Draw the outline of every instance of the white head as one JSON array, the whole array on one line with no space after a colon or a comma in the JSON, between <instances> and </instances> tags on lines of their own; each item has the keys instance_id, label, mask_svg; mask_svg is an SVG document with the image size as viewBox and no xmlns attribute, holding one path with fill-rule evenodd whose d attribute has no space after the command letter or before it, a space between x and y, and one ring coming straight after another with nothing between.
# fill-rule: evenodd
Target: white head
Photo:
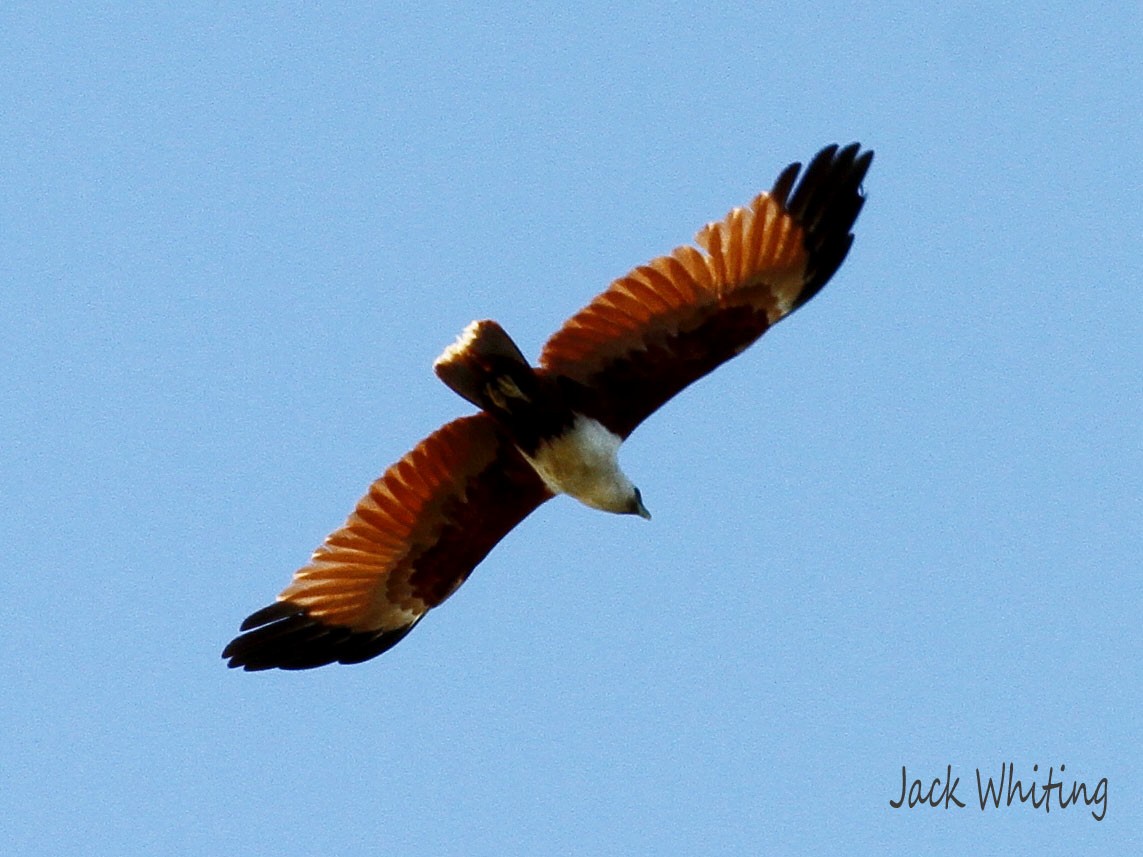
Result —
<instances>
[{"instance_id":1,"label":"white head","mask_svg":"<svg viewBox=\"0 0 1143 857\"><path fill-rule=\"evenodd\" d=\"M582 502L593 508L618 514L635 514L650 521L651 516L643 503L640 490L616 467L616 479L600 482L588 496L574 496Z\"/></svg>"},{"instance_id":2,"label":"white head","mask_svg":"<svg viewBox=\"0 0 1143 857\"><path fill-rule=\"evenodd\" d=\"M549 488L556 493L564 493L595 509L621 514L637 514L646 519L650 518L638 490L618 466L617 455L622 439L595 420L581 415L577 417L571 429L545 443L528 459Z\"/></svg>"}]
</instances>

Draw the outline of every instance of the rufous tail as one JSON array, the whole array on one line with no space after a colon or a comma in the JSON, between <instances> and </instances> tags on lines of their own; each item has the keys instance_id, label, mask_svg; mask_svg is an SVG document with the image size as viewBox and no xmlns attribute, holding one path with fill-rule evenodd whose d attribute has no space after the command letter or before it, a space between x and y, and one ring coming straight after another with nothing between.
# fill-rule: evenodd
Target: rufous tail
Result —
<instances>
[{"instance_id":1,"label":"rufous tail","mask_svg":"<svg viewBox=\"0 0 1143 857\"><path fill-rule=\"evenodd\" d=\"M443 382L462 397L486 411L509 418L523 410L536 399L537 383L535 373L513 341L497 322L489 320L471 322L454 342L434 361L434 371Z\"/></svg>"}]
</instances>

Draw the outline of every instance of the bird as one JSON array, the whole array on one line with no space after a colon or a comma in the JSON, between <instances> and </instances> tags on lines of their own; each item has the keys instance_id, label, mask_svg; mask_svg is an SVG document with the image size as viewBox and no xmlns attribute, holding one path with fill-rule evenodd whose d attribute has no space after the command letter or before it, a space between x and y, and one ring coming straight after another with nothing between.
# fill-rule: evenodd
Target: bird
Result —
<instances>
[{"instance_id":1,"label":"bird","mask_svg":"<svg viewBox=\"0 0 1143 857\"><path fill-rule=\"evenodd\" d=\"M344 525L328 536L272 604L249 615L222 654L230 668L295 670L368 661L399 643L429 612L450 597L503 537L541 504L563 493L596 510L651 518L641 494L617 463L621 443L653 412L694 381L745 350L768 329L812 299L837 271L853 244L853 227L865 201L863 182L874 155L855 144L823 147L804 168L796 161L781 171L770 190L696 233L696 246L683 245L618 279L568 320L545 344L534 368L502 327L493 320L473 321L433 364L437 377L479 410L445 424L415 446L372 484Z\"/></svg>"}]
</instances>

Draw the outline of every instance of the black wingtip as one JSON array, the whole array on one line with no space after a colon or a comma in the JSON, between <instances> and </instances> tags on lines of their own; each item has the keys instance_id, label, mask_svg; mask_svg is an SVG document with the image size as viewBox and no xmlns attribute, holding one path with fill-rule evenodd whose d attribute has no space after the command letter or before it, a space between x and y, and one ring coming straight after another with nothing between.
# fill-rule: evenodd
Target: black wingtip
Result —
<instances>
[{"instance_id":1,"label":"black wingtip","mask_svg":"<svg viewBox=\"0 0 1143 857\"><path fill-rule=\"evenodd\" d=\"M278 601L257 611L246 618L240 625L240 631L247 631L299 612L299 607L284 601Z\"/></svg>"},{"instance_id":2,"label":"black wingtip","mask_svg":"<svg viewBox=\"0 0 1143 857\"><path fill-rule=\"evenodd\" d=\"M228 667L254 671L273 669L296 670L310 669L333 663L353 664L363 662L381 654L398 643L414 628L420 618L406 626L393 630L358 632L346 627L329 625L309 616L305 609L285 601L279 601L252 614L240 626L241 634L229 643L222 653Z\"/></svg>"},{"instance_id":3,"label":"black wingtip","mask_svg":"<svg viewBox=\"0 0 1143 857\"><path fill-rule=\"evenodd\" d=\"M808 260L805 284L794 308L806 303L826 284L843 262L853 242L852 228L865 201L861 185L875 155L872 150L861 151L860 143L855 142L843 147L833 143L817 153L802 173L800 164L792 164L779 175L771 192L803 229Z\"/></svg>"},{"instance_id":4,"label":"black wingtip","mask_svg":"<svg viewBox=\"0 0 1143 857\"><path fill-rule=\"evenodd\" d=\"M777 178L770 192L770 196L774 198L780 205L785 206L794 183L796 180L802 166L801 162L794 162L787 166Z\"/></svg>"}]
</instances>

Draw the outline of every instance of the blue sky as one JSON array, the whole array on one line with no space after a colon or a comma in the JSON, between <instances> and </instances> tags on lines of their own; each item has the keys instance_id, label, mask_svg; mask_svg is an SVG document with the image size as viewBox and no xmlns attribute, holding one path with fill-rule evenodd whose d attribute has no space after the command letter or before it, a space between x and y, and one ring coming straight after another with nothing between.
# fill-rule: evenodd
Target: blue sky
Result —
<instances>
[{"instance_id":1,"label":"blue sky","mask_svg":"<svg viewBox=\"0 0 1143 857\"><path fill-rule=\"evenodd\" d=\"M423 3L403 12L378 3L320 10L308 4L6 4L0 15L0 363L0 532L10 557L2 586L0 833L8 854L562 855L832 853L1137 853L1143 839L1140 664L1141 455L1141 14L1134 4L893 4L784 4L523 6ZM268 602L381 471L433 428L469 408L431 375L431 361L471 318L496 317L528 353L612 279L679 244L827 143L854 140L877 150L851 258L816 300L641 426L621 456L655 520L603 516L564 498L546 505L506 539L457 594L394 650L363 666L251 675L226 670L218 654L246 614ZM1066 764L1066 782L1108 780L1106 819L1097 823L1085 808L979 810L974 781L1008 761L1026 781ZM902 770L931 779L953 765L967 809L893 809Z\"/></svg>"}]
</instances>

